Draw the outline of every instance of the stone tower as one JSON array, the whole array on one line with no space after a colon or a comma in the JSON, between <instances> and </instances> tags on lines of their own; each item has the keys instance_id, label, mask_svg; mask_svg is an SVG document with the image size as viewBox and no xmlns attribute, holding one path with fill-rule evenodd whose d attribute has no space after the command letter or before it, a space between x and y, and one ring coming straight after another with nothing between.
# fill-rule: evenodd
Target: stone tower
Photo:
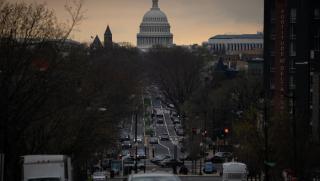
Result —
<instances>
[{"instance_id":1,"label":"stone tower","mask_svg":"<svg viewBox=\"0 0 320 181\"><path fill-rule=\"evenodd\" d=\"M108 25L104 35L104 48L112 48L113 46L112 35L109 25Z\"/></svg>"}]
</instances>

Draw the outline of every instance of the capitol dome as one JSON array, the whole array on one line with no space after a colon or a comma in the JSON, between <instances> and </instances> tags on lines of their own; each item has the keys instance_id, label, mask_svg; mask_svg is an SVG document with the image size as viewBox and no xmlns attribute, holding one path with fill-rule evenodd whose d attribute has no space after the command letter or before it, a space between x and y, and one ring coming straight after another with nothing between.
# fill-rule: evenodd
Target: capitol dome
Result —
<instances>
[{"instance_id":1,"label":"capitol dome","mask_svg":"<svg viewBox=\"0 0 320 181\"><path fill-rule=\"evenodd\" d=\"M158 0L153 0L153 5L152 7L143 17L142 23L140 25L140 31L137 35L137 44L138 48L142 49L146 49L151 48L155 46L163 46L167 47L172 46L173 40L173 36L170 32L170 25L168 21L167 17L165 13L161 11L158 5Z\"/></svg>"}]
</instances>

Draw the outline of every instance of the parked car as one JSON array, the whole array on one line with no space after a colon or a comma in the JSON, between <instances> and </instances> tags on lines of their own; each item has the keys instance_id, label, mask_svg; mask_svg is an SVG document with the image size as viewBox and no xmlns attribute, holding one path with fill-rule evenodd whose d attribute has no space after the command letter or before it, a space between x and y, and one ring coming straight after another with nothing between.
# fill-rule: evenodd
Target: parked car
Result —
<instances>
[{"instance_id":1,"label":"parked car","mask_svg":"<svg viewBox=\"0 0 320 181\"><path fill-rule=\"evenodd\" d=\"M163 134L159 137L161 141L169 141L170 139L168 134L165 133Z\"/></svg>"},{"instance_id":2,"label":"parked car","mask_svg":"<svg viewBox=\"0 0 320 181\"><path fill-rule=\"evenodd\" d=\"M156 137L152 137L149 139L149 143L152 144L158 144L158 138Z\"/></svg>"},{"instance_id":3,"label":"parked car","mask_svg":"<svg viewBox=\"0 0 320 181\"><path fill-rule=\"evenodd\" d=\"M216 173L217 171L214 167L212 162L205 162L204 165L203 171L204 173L209 174Z\"/></svg>"},{"instance_id":4,"label":"parked car","mask_svg":"<svg viewBox=\"0 0 320 181\"><path fill-rule=\"evenodd\" d=\"M160 166L165 167L181 166L183 165L183 162L179 160L170 158L166 159L165 159L159 163Z\"/></svg>"}]
</instances>

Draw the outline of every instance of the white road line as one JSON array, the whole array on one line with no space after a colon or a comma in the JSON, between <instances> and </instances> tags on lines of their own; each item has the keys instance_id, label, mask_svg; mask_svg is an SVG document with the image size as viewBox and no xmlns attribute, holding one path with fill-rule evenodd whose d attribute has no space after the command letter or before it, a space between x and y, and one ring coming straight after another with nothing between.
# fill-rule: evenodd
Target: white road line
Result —
<instances>
[{"instance_id":1,"label":"white road line","mask_svg":"<svg viewBox=\"0 0 320 181\"><path fill-rule=\"evenodd\" d=\"M158 142L159 142L159 146L160 145L168 150L169 155L171 156L171 153L169 147L166 146L162 144L161 143L160 139Z\"/></svg>"},{"instance_id":2,"label":"white road line","mask_svg":"<svg viewBox=\"0 0 320 181\"><path fill-rule=\"evenodd\" d=\"M134 117L133 119L134 115L132 113L131 125L130 132L130 136L132 136L133 122Z\"/></svg>"}]
</instances>

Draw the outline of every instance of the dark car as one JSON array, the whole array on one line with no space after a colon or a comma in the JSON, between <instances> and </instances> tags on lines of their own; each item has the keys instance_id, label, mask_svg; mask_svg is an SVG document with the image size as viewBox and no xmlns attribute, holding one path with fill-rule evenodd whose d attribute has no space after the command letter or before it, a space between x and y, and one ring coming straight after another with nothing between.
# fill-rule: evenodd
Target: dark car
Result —
<instances>
[{"instance_id":1,"label":"dark car","mask_svg":"<svg viewBox=\"0 0 320 181\"><path fill-rule=\"evenodd\" d=\"M203 171L204 173L209 174L216 173L217 171L214 167L213 163L211 162L205 162L204 164Z\"/></svg>"},{"instance_id":2,"label":"dark car","mask_svg":"<svg viewBox=\"0 0 320 181\"><path fill-rule=\"evenodd\" d=\"M180 124L180 120L179 119L174 117L175 118L172 118L173 125L174 124Z\"/></svg>"},{"instance_id":3,"label":"dark car","mask_svg":"<svg viewBox=\"0 0 320 181\"><path fill-rule=\"evenodd\" d=\"M145 159L146 157L145 149L143 148L139 149L137 151L137 158L140 159Z\"/></svg>"},{"instance_id":4,"label":"dark car","mask_svg":"<svg viewBox=\"0 0 320 181\"><path fill-rule=\"evenodd\" d=\"M162 167L169 167L178 166L182 166L183 164L183 162L179 160L170 158L166 159L165 159L159 163Z\"/></svg>"},{"instance_id":5,"label":"dark car","mask_svg":"<svg viewBox=\"0 0 320 181\"><path fill-rule=\"evenodd\" d=\"M158 164L165 159L170 158L170 156L168 155L158 155L149 161L152 163L157 164Z\"/></svg>"},{"instance_id":6,"label":"dark car","mask_svg":"<svg viewBox=\"0 0 320 181\"><path fill-rule=\"evenodd\" d=\"M123 141L122 144L122 149L128 149L132 147L131 142L129 141Z\"/></svg>"},{"instance_id":7,"label":"dark car","mask_svg":"<svg viewBox=\"0 0 320 181\"><path fill-rule=\"evenodd\" d=\"M157 118L157 124L163 124L164 122L163 118Z\"/></svg>"},{"instance_id":8,"label":"dark car","mask_svg":"<svg viewBox=\"0 0 320 181\"><path fill-rule=\"evenodd\" d=\"M168 134L163 134L160 136L160 140L163 141L169 141L170 139Z\"/></svg>"},{"instance_id":9,"label":"dark car","mask_svg":"<svg viewBox=\"0 0 320 181\"><path fill-rule=\"evenodd\" d=\"M182 129L177 129L176 132L177 135L180 136L184 136L184 130Z\"/></svg>"},{"instance_id":10,"label":"dark car","mask_svg":"<svg viewBox=\"0 0 320 181\"><path fill-rule=\"evenodd\" d=\"M225 159L221 157L215 156L207 160L210 161L213 163L224 163Z\"/></svg>"},{"instance_id":11,"label":"dark car","mask_svg":"<svg viewBox=\"0 0 320 181\"><path fill-rule=\"evenodd\" d=\"M121 142L126 141L130 141L130 135L125 133L123 133L122 135L121 133L120 140Z\"/></svg>"}]
</instances>

